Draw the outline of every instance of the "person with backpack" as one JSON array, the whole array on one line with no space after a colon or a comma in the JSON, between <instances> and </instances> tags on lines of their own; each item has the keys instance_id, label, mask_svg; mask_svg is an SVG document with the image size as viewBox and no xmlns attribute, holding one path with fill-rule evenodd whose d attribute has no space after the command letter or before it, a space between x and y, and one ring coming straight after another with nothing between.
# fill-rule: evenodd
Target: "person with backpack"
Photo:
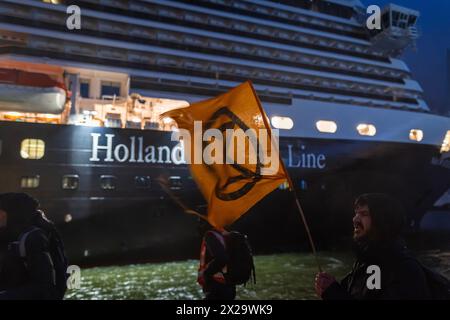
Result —
<instances>
[{"instance_id":1,"label":"person with backpack","mask_svg":"<svg viewBox=\"0 0 450 320\"><path fill-rule=\"evenodd\" d=\"M6 193L0 195L0 243L1 247L0 274L0 300L25 300L32 299L59 300L63 299L66 290L67 270L67 261L61 239L54 226L39 209L39 201L24 193Z\"/></svg>"},{"instance_id":2,"label":"person with backpack","mask_svg":"<svg viewBox=\"0 0 450 320\"><path fill-rule=\"evenodd\" d=\"M237 231L230 232L213 228L208 225L208 229L205 233L201 244L200 261L197 280L203 290L206 300L233 300L236 296L236 286L248 282L252 275L255 282L253 257L250 246L246 237Z\"/></svg>"},{"instance_id":3,"label":"person with backpack","mask_svg":"<svg viewBox=\"0 0 450 320\"><path fill-rule=\"evenodd\" d=\"M354 249L356 256L356 260L351 271L341 282L337 282L333 276L324 272L318 273L315 280L315 287L317 295L325 300L338 300L345 299L370 300L432 299L432 295L424 267L410 254L400 236L404 225L404 216L402 208L399 202L387 195L374 193L359 196L355 202L354 208L353 227Z\"/></svg>"}]
</instances>

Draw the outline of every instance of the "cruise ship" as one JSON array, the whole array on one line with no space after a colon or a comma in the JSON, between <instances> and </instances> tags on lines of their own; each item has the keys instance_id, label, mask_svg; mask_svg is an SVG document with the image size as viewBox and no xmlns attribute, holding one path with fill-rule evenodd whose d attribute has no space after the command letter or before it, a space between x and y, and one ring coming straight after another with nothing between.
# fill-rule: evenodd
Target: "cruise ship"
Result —
<instances>
[{"instance_id":1,"label":"cruise ship","mask_svg":"<svg viewBox=\"0 0 450 320\"><path fill-rule=\"evenodd\" d=\"M196 257L200 238L197 219L184 213L158 183L160 179L166 180L172 193L192 209L205 213L205 204L185 164L177 158L180 146L170 139L175 124L171 118L159 118L163 112L221 94L247 80L251 80L273 127L279 129L281 155L290 173L315 239L321 249L332 245L338 237L351 232L352 203L357 195L367 192L386 192L402 200L408 214L408 224L413 231L421 218L450 188L450 118L433 114L423 97L423 90L401 58L403 51L414 47L420 32L416 25L420 12L391 4L381 10L381 28L370 30L367 25L366 7L358 0L86 0L76 1L54 0L0 0L0 169L2 180L0 192L21 191L30 193L39 199L42 207L60 229L71 261L81 264L111 263ZM248 234L256 252L308 248L304 228L295 208L293 194L282 185L231 226Z\"/></svg>"}]
</instances>

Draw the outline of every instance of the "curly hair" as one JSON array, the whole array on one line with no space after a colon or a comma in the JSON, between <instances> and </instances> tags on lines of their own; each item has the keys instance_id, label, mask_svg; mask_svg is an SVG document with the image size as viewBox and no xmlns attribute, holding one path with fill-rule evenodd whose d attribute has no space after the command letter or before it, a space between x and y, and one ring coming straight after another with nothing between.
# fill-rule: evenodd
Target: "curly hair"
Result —
<instances>
[{"instance_id":1,"label":"curly hair","mask_svg":"<svg viewBox=\"0 0 450 320\"><path fill-rule=\"evenodd\" d=\"M380 193L367 193L359 196L354 203L354 207L368 205L369 211L372 221L372 225L370 235L371 238L378 241L393 240L401 235L405 224L405 213L402 204L397 200L386 194Z\"/></svg>"}]
</instances>

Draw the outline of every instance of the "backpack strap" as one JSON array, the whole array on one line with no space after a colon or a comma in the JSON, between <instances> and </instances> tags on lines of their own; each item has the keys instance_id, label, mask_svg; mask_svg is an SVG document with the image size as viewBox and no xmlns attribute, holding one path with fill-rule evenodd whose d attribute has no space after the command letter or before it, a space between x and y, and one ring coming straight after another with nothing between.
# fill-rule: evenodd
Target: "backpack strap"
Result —
<instances>
[{"instance_id":1,"label":"backpack strap","mask_svg":"<svg viewBox=\"0 0 450 320\"><path fill-rule=\"evenodd\" d=\"M20 259L21 257L26 268L28 268L27 262L26 259L27 254L26 251L26 241L29 235L34 232L39 230L43 231L43 230L37 227L33 227L32 229L24 233L19 237L18 248ZM53 284L56 284L56 277L55 270L53 270L52 275ZM51 256L50 253L47 253L49 260L53 267L53 261Z\"/></svg>"},{"instance_id":2,"label":"backpack strap","mask_svg":"<svg viewBox=\"0 0 450 320\"><path fill-rule=\"evenodd\" d=\"M214 230L212 230L208 232L212 233L215 236L223 246L225 248L226 248L226 244L224 236L219 232Z\"/></svg>"},{"instance_id":3,"label":"backpack strap","mask_svg":"<svg viewBox=\"0 0 450 320\"><path fill-rule=\"evenodd\" d=\"M253 284L256 284L256 272L254 263L252 260L252 270Z\"/></svg>"},{"instance_id":4,"label":"backpack strap","mask_svg":"<svg viewBox=\"0 0 450 320\"><path fill-rule=\"evenodd\" d=\"M26 258L26 241L29 235L35 231L39 230L39 228L35 227L30 230L22 234L19 239L19 254L21 258Z\"/></svg>"}]
</instances>

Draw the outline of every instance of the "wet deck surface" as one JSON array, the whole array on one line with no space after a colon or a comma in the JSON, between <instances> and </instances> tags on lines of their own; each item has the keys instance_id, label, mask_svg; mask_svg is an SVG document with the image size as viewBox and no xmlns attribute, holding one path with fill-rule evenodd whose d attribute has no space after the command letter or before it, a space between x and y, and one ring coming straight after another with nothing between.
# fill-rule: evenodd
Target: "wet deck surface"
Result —
<instances>
[{"instance_id":1,"label":"wet deck surface","mask_svg":"<svg viewBox=\"0 0 450 320\"><path fill-rule=\"evenodd\" d=\"M194 260L189 261L152 264L131 265L116 267L101 267L82 270L81 288L77 290L70 290L66 295L66 299L201 299L203 295L196 281L198 261ZM280 254L255 257L257 283L238 288L237 299L317 299L314 291L313 282L317 269L313 255L307 254L299 254ZM351 253L331 253L321 252L320 259L323 269L339 278L343 276L350 270L353 260ZM434 250L423 252L418 256L423 263L441 272L450 278L450 251Z\"/></svg>"}]
</instances>

